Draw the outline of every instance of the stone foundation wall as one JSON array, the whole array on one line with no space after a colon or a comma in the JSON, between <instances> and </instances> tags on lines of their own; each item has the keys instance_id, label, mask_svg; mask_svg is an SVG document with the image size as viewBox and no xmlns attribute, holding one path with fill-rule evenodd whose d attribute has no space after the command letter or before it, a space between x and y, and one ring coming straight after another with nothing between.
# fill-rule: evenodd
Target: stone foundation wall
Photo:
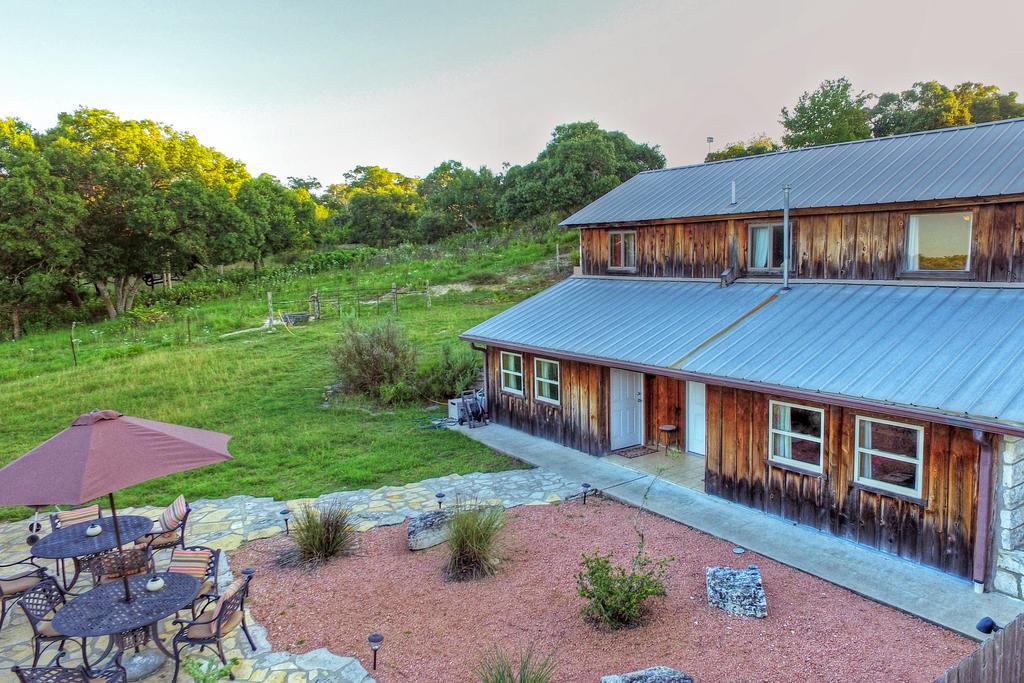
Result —
<instances>
[{"instance_id":1,"label":"stone foundation wall","mask_svg":"<svg viewBox=\"0 0 1024 683\"><path fill-rule=\"evenodd\" d=\"M1004 436L1001 441L1001 446L997 454L998 459L999 485L995 502L998 511L994 553L996 562L993 587L996 591L1024 600L1024 438Z\"/></svg>"}]
</instances>

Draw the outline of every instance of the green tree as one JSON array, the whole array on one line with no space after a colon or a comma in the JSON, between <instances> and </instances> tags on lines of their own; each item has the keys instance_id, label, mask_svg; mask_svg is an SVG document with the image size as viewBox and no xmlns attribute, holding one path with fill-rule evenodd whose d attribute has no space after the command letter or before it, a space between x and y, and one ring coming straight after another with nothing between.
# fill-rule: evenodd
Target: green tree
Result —
<instances>
[{"instance_id":1,"label":"green tree","mask_svg":"<svg viewBox=\"0 0 1024 683\"><path fill-rule=\"evenodd\" d=\"M786 106L781 111L781 122L786 131L782 138L783 144L788 148L800 148L869 138L872 132L869 123L870 110L866 105L870 96L862 92L854 92L852 84L844 77L833 80L826 80L813 92L803 92L791 112Z\"/></svg>"},{"instance_id":2,"label":"green tree","mask_svg":"<svg viewBox=\"0 0 1024 683\"><path fill-rule=\"evenodd\" d=\"M244 231L246 240L245 255L257 269L268 255L298 248L312 247L313 217L311 210L305 209L294 191L283 186L270 174L262 174L243 183L236 198L238 206L246 217Z\"/></svg>"},{"instance_id":3,"label":"green tree","mask_svg":"<svg viewBox=\"0 0 1024 683\"><path fill-rule=\"evenodd\" d=\"M27 125L15 119L1 119L0 124L0 308L5 310L11 322L14 340L21 337L23 312L27 307L44 303L52 299L66 280L66 273L78 256L80 245L75 235L75 227L83 209L81 200L73 190L69 190L62 179L53 174L49 162L37 146L33 133Z\"/></svg>"},{"instance_id":4,"label":"green tree","mask_svg":"<svg viewBox=\"0 0 1024 683\"><path fill-rule=\"evenodd\" d=\"M379 166L359 166L344 174L346 182L343 186L331 186L327 192L331 197L330 202L343 206L346 233L353 241L380 247L408 241L415 241L417 220L421 211L423 200L417 192L418 180Z\"/></svg>"},{"instance_id":5,"label":"green tree","mask_svg":"<svg viewBox=\"0 0 1024 683\"><path fill-rule=\"evenodd\" d=\"M549 142L534 162L508 169L503 182L503 194L499 203L499 215L509 219L526 218L550 211L571 212L585 205L641 171L663 168L666 161L658 146L635 142L622 132L602 130L595 121L563 124L556 127Z\"/></svg>"},{"instance_id":6,"label":"green tree","mask_svg":"<svg viewBox=\"0 0 1024 683\"><path fill-rule=\"evenodd\" d=\"M870 110L870 116L873 135L877 137L994 121L1009 118L1024 116L1024 104L1016 101L1018 94L1012 91L1003 94L997 86L971 82L965 82L950 88L934 80L914 83L910 89L900 92L887 92L880 95L877 102Z\"/></svg>"},{"instance_id":7,"label":"green tree","mask_svg":"<svg viewBox=\"0 0 1024 683\"><path fill-rule=\"evenodd\" d=\"M476 170L465 167L461 162L450 160L441 163L418 183L418 192L423 199L425 211L420 219L420 238L429 241L451 234L467 227L473 230L479 230L481 226L495 221L500 186L498 178L486 166Z\"/></svg>"},{"instance_id":8,"label":"green tree","mask_svg":"<svg viewBox=\"0 0 1024 683\"><path fill-rule=\"evenodd\" d=\"M746 142L735 142L722 149L710 153L705 157L705 162L710 162L756 155L780 151L782 147L764 133L755 136Z\"/></svg>"}]
</instances>

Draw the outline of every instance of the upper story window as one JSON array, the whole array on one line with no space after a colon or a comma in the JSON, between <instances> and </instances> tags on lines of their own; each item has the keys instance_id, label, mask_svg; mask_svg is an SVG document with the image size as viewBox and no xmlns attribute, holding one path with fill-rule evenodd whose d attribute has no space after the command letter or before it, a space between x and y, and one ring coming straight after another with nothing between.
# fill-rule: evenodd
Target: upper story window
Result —
<instances>
[{"instance_id":1,"label":"upper story window","mask_svg":"<svg viewBox=\"0 0 1024 683\"><path fill-rule=\"evenodd\" d=\"M748 270L781 270L783 264L784 250L783 223L774 223L772 224L753 224L749 226Z\"/></svg>"},{"instance_id":2,"label":"upper story window","mask_svg":"<svg viewBox=\"0 0 1024 683\"><path fill-rule=\"evenodd\" d=\"M938 213L911 215L907 222L906 265L907 270L913 272L936 271L969 271L973 215L972 211L962 212Z\"/></svg>"},{"instance_id":3,"label":"upper story window","mask_svg":"<svg viewBox=\"0 0 1024 683\"><path fill-rule=\"evenodd\" d=\"M609 233L609 270L632 271L636 270L636 231L615 231Z\"/></svg>"},{"instance_id":4,"label":"upper story window","mask_svg":"<svg viewBox=\"0 0 1024 683\"><path fill-rule=\"evenodd\" d=\"M535 382L535 398L540 401L560 405L560 364L556 361L536 358L534 370Z\"/></svg>"},{"instance_id":5,"label":"upper story window","mask_svg":"<svg viewBox=\"0 0 1024 683\"><path fill-rule=\"evenodd\" d=\"M501 352L500 356L501 370L501 386L502 390L519 396L523 396L523 378L522 355L506 352Z\"/></svg>"},{"instance_id":6,"label":"upper story window","mask_svg":"<svg viewBox=\"0 0 1024 683\"><path fill-rule=\"evenodd\" d=\"M822 473L823 435L824 411L821 409L775 401L769 401L769 459L774 461L792 465L818 473Z\"/></svg>"},{"instance_id":7,"label":"upper story window","mask_svg":"<svg viewBox=\"0 0 1024 683\"><path fill-rule=\"evenodd\" d=\"M922 481L923 427L867 417L857 416L855 427L855 481L879 488L920 498L922 494Z\"/></svg>"}]
</instances>

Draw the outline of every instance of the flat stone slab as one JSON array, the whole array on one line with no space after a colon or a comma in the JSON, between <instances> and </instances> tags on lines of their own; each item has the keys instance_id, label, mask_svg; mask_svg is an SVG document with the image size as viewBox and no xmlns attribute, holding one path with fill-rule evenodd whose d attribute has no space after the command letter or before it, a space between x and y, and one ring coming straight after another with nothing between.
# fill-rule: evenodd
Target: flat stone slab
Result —
<instances>
[{"instance_id":1,"label":"flat stone slab","mask_svg":"<svg viewBox=\"0 0 1024 683\"><path fill-rule=\"evenodd\" d=\"M600 683L694 683L694 678L684 673L666 666L656 666L645 669L622 674L601 676Z\"/></svg>"},{"instance_id":2,"label":"flat stone slab","mask_svg":"<svg viewBox=\"0 0 1024 683\"><path fill-rule=\"evenodd\" d=\"M735 569L728 567L709 567L706 571L706 582L708 604L736 615L763 618L767 616L767 603L760 571L756 565L750 565L744 569Z\"/></svg>"},{"instance_id":3,"label":"flat stone slab","mask_svg":"<svg viewBox=\"0 0 1024 683\"><path fill-rule=\"evenodd\" d=\"M449 509L428 512L416 516L410 519L407 531L407 543L410 550L420 550L436 546L447 541L448 537L448 522L454 513Z\"/></svg>"}]
</instances>

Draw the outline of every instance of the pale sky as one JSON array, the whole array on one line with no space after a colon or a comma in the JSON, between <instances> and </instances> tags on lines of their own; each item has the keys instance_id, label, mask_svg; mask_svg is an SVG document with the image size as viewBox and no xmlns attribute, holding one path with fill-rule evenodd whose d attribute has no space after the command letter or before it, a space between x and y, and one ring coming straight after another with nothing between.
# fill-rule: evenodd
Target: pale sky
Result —
<instances>
[{"instance_id":1,"label":"pale sky","mask_svg":"<svg viewBox=\"0 0 1024 683\"><path fill-rule=\"evenodd\" d=\"M762 132L779 137L779 110L824 79L846 74L858 88L876 92L906 88L915 80L981 81L1024 92L1024 1L846 1L818 0L718 2L601 0L398 2L277 2L205 0L201 2L63 2L0 0L3 63L0 67L0 117L16 115L41 130L53 125L57 113L85 105L109 109L126 118L152 118L195 133L202 142L245 162L253 173L270 172L280 177L313 175L332 183L356 164L379 164L410 175L423 175L442 160L453 158L473 166L524 163L535 157L557 123L591 119L640 141L660 144L671 166L701 161L708 148L704 137L714 135L717 146Z\"/></svg>"}]
</instances>

